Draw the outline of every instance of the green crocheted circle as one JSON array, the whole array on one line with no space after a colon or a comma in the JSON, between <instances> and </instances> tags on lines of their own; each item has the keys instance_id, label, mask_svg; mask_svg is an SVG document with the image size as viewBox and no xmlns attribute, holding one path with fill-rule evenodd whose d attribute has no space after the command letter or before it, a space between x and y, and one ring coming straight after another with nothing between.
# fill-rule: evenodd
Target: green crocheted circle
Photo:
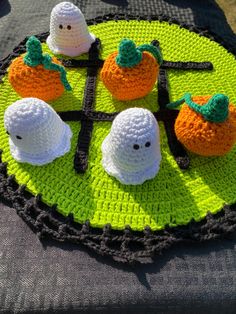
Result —
<instances>
[{"instance_id":1,"label":"green crocheted circle","mask_svg":"<svg viewBox=\"0 0 236 314\"><path fill-rule=\"evenodd\" d=\"M89 219L92 226L101 228L105 224L110 223L114 229L122 229L129 224L133 230L141 230L148 225L154 230L162 229L166 226L176 226L186 224L192 220L199 221L205 217L208 212L217 213L226 204L232 204L236 202L236 146L230 153L223 157L209 158L191 155L191 167L185 171L180 170L169 150L167 139L163 125L160 122L162 160L160 170L156 177L139 186L125 186L106 174L101 165L101 143L110 131L111 122L95 122L89 156L89 167L85 174L76 174L73 168L73 158L81 122L68 122L73 132L71 152L47 165L39 167L18 163L12 158L9 152L8 138L3 125L3 117L5 109L12 103L20 98L12 89L6 76L0 87L0 147L3 151L3 161L8 162L8 174L14 174L18 183L26 185L28 190L34 194L42 193L42 200L49 205L57 203L59 212L66 216L72 212L75 220L81 223ZM158 39L162 49L163 59L174 61L211 61L214 67L214 71L190 71L168 70L168 75L170 86L171 102L180 99L186 91L194 95L212 95L216 93L222 93L228 95L231 102L236 104L236 62L234 56L217 43L180 27L174 24L170 25L166 22L149 21L110 21L89 27L90 31L100 38L102 43L101 57L105 59L109 54L116 50L122 38L128 38L134 41L137 46ZM149 95L142 99L125 102L114 100L99 79L97 86L95 106L96 110L108 112L120 111L133 106L147 108L153 111L157 111L157 91L156 86ZM56 111L81 110L86 74L86 69L67 69L69 82L74 92L65 91L61 98L51 103ZM52 55L45 43L42 49Z\"/></svg>"}]
</instances>

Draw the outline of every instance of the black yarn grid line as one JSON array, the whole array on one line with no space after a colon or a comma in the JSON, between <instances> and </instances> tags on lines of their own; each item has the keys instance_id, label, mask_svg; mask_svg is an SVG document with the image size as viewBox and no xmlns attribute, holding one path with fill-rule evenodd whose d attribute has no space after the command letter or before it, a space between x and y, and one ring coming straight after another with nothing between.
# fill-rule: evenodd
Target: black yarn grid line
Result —
<instances>
[{"instance_id":1,"label":"black yarn grid line","mask_svg":"<svg viewBox=\"0 0 236 314\"><path fill-rule=\"evenodd\" d=\"M164 113L164 117L169 117L162 120L164 124L166 134L168 141L168 145L171 152L180 169L184 170L188 168L190 164L190 160L188 154L183 146L178 140L176 136L174 128L175 122L179 112L178 110L170 110L166 109L166 105L170 102L167 72L168 67L162 66L159 71L158 84L158 95L159 113ZM195 68L195 64L191 62L187 62L186 66L183 66L182 62L175 62L176 69L182 69L181 66L185 69L199 69L199 67ZM201 69L205 69L206 63L213 68L213 65L209 62L199 63ZM151 43L161 50L160 43L155 40ZM164 61L165 64L170 64L173 62L168 61Z\"/></svg>"},{"instance_id":2,"label":"black yarn grid line","mask_svg":"<svg viewBox=\"0 0 236 314\"><path fill-rule=\"evenodd\" d=\"M81 111L63 112L58 112L63 121L81 121L81 128L78 137L76 152L74 158L74 168L76 172L83 173L88 169L88 160L89 148L92 136L93 126L93 121L113 121L113 120L119 112L110 113L102 112L97 112L93 110L93 103L95 98L96 86L96 82L98 70L103 64L104 60L99 59L99 53L100 41L98 38L89 51L89 60L74 60L76 59L61 60L65 67L87 67L87 77L84 94L83 107ZM169 102L169 96L167 76L165 69L194 70L210 70L214 68L211 62L180 62L164 61L160 68L160 71L158 79L158 100L160 109L156 112L153 113L159 122L163 120L170 150L178 165L182 169L188 169L190 162L187 153L181 143L177 140L174 129L174 124L179 110L170 110L166 109L166 106ZM160 50L160 45L158 40L153 40L151 44L159 48Z\"/></svg>"},{"instance_id":3,"label":"black yarn grid line","mask_svg":"<svg viewBox=\"0 0 236 314\"><path fill-rule=\"evenodd\" d=\"M163 60L163 62L161 66L163 69L170 69L191 70L212 70L213 66L211 62L195 62L187 61L189 62L175 61L169 61ZM97 60L91 60L63 59L58 59L61 60L64 66L69 68L72 67L80 68L95 67L101 68L104 64L104 60L98 58ZM157 42L155 39L152 43Z\"/></svg>"},{"instance_id":4,"label":"black yarn grid line","mask_svg":"<svg viewBox=\"0 0 236 314\"><path fill-rule=\"evenodd\" d=\"M93 126L93 120L85 119L81 121L81 128L78 137L76 152L74 158L74 168L76 172L80 173L84 173L88 166L88 160L89 148L92 136ZM86 113L93 111L93 106L95 97L96 83L99 66L94 67L87 67L87 76L84 95L82 111ZM96 39L92 45L89 51L89 61L96 62L99 57L100 43L100 39Z\"/></svg>"},{"instance_id":5,"label":"black yarn grid line","mask_svg":"<svg viewBox=\"0 0 236 314\"><path fill-rule=\"evenodd\" d=\"M183 169L188 169L190 164L190 160L188 154L183 146L178 140L175 133L174 127L175 121L178 115L179 110L170 110L166 109L166 106L170 101L168 83L167 74L166 70L162 68L160 71L158 81L158 100L160 108L160 112L162 112L168 115L168 119L164 119L163 121L168 141L168 145L171 152L174 158L180 169L185 170ZM172 111L172 114L169 112Z\"/></svg>"}]
</instances>

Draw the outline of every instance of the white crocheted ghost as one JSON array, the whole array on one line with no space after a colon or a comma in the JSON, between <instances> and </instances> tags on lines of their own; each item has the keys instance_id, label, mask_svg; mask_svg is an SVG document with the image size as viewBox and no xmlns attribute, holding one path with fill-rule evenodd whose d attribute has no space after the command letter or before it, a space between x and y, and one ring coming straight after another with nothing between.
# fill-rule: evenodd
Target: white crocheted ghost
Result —
<instances>
[{"instance_id":1,"label":"white crocheted ghost","mask_svg":"<svg viewBox=\"0 0 236 314\"><path fill-rule=\"evenodd\" d=\"M50 26L50 34L47 39L47 43L51 51L56 54L63 54L72 57L79 56L80 54L88 52L92 44L95 40L95 36L93 34L89 33L85 19L79 8L73 4L69 2L61 2L54 7L51 13Z\"/></svg>"},{"instance_id":2,"label":"white crocheted ghost","mask_svg":"<svg viewBox=\"0 0 236 314\"><path fill-rule=\"evenodd\" d=\"M24 98L17 101L7 108L4 115L4 122L5 128L9 136L9 140L10 150L13 158L20 162L26 162L35 165L43 165L52 161L56 158L65 154L70 150L70 141L72 134L69 126L61 120L61 119L58 115L48 104L41 100L36 98Z\"/></svg>"},{"instance_id":3,"label":"white crocheted ghost","mask_svg":"<svg viewBox=\"0 0 236 314\"><path fill-rule=\"evenodd\" d=\"M109 134L102 143L102 165L107 173L117 178L122 184L133 185L141 184L146 180L154 178L158 172L161 159L159 131L159 126L153 114L149 110L140 108L131 108L120 113L114 120Z\"/></svg>"}]
</instances>

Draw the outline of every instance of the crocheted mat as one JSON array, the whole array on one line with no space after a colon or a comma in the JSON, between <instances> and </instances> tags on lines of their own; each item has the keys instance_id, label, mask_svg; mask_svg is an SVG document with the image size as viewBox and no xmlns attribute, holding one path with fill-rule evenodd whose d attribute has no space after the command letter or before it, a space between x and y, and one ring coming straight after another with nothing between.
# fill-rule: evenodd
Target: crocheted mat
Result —
<instances>
[{"instance_id":1,"label":"crocheted mat","mask_svg":"<svg viewBox=\"0 0 236 314\"><path fill-rule=\"evenodd\" d=\"M145 107L154 112L159 121L161 136L161 147L162 159L160 171L156 177L139 186L125 186L106 174L101 165L101 143L110 131L112 116L108 122L100 116L93 123L87 163L87 169L82 173L77 173L74 169L74 157L81 125L86 124L86 119L79 121L67 121L73 131L72 146L69 153L48 165L39 167L18 163L12 158L9 152L8 138L3 125L3 117L5 109L20 97L12 90L6 74L0 87L0 147L3 151L2 156L2 161L7 163L7 175L14 175L17 183L21 185L25 185L27 190L34 195L40 194L43 202L50 206L57 203L57 211L66 217L73 213L74 222L83 223L89 221L91 227L102 228L109 223L114 230L124 230L128 224L133 231L143 231L147 225L154 231L166 228L186 225L193 220L198 222L204 219L209 212L215 214L222 210L225 205L233 205L236 201L236 165L235 160L236 146L230 153L223 157L209 158L197 156L189 153L190 166L184 170L180 168L170 149L170 144L162 118L158 116L158 110L163 108L163 99L158 99L161 94L156 85L148 96L137 101L122 102L114 100L104 87L98 76L93 106L90 110L108 113L118 112L130 107ZM111 53L116 50L121 39L126 38L132 39L138 45L158 40L165 60L176 62L180 61L209 62L213 63L213 70L204 69L200 70L166 69L160 73L169 81L169 94L171 102L178 99L186 92L190 92L194 95L212 95L216 93L223 93L228 95L232 103L236 104L236 63L235 56L218 43L178 25L156 20L131 20L101 21L97 25L90 25L90 30L101 42L100 59L105 59ZM64 112L61 116L65 120L74 120L70 118L65 118L65 112L86 109L83 101L84 97L87 69L74 67L67 67L68 79L74 92L65 92L62 97L55 101L50 103L57 112ZM42 49L52 55L44 43ZM89 56L85 55L77 59L85 60Z\"/></svg>"}]
</instances>

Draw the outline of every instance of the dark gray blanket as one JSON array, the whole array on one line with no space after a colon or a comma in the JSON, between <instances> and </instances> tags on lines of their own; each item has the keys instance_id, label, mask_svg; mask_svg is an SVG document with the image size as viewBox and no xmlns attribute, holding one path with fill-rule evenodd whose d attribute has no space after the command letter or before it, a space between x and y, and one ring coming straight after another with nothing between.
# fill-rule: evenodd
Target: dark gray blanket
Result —
<instances>
[{"instance_id":1,"label":"dark gray blanket","mask_svg":"<svg viewBox=\"0 0 236 314\"><path fill-rule=\"evenodd\" d=\"M81 247L49 241L40 242L37 237L25 223L16 215L15 210L5 205L0 205L0 313L35 313L48 312L65 313L95 312L108 313L222 313L236 313L236 234L230 239L208 242L192 245L181 244L166 251L163 256L157 257L154 264L149 265L123 266L113 262ZM126 12L143 15L164 13L188 24L194 24L211 29L236 47L236 37L229 27L222 12L213 1L201 0L162 0L158 1L144 0L103 0L75 1L88 18L115 12ZM23 0L0 0L0 56L4 56L11 51L14 46L27 35L48 31L50 12L54 5L61 1L51 0Z\"/></svg>"},{"instance_id":2,"label":"dark gray blanket","mask_svg":"<svg viewBox=\"0 0 236 314\"><path fill-rule=\"evenodd\" d=\"M102 0L74 0L73 2L78 5L88 19L101 15L112 13L126 13L138 15L148 15L163 14L174 18L183 23L192 24L206 28L216 33L226 40L236 46L236 36L232 31L227 23L224 14L213 0ZM51 9L58 3L63 1L53 0L39 0L35 1L31 0L0 0L0 58L11 52L12 48L18 44L25 36L35 34L49 30L49 22Z\"/></svg>"}]
</instances>

